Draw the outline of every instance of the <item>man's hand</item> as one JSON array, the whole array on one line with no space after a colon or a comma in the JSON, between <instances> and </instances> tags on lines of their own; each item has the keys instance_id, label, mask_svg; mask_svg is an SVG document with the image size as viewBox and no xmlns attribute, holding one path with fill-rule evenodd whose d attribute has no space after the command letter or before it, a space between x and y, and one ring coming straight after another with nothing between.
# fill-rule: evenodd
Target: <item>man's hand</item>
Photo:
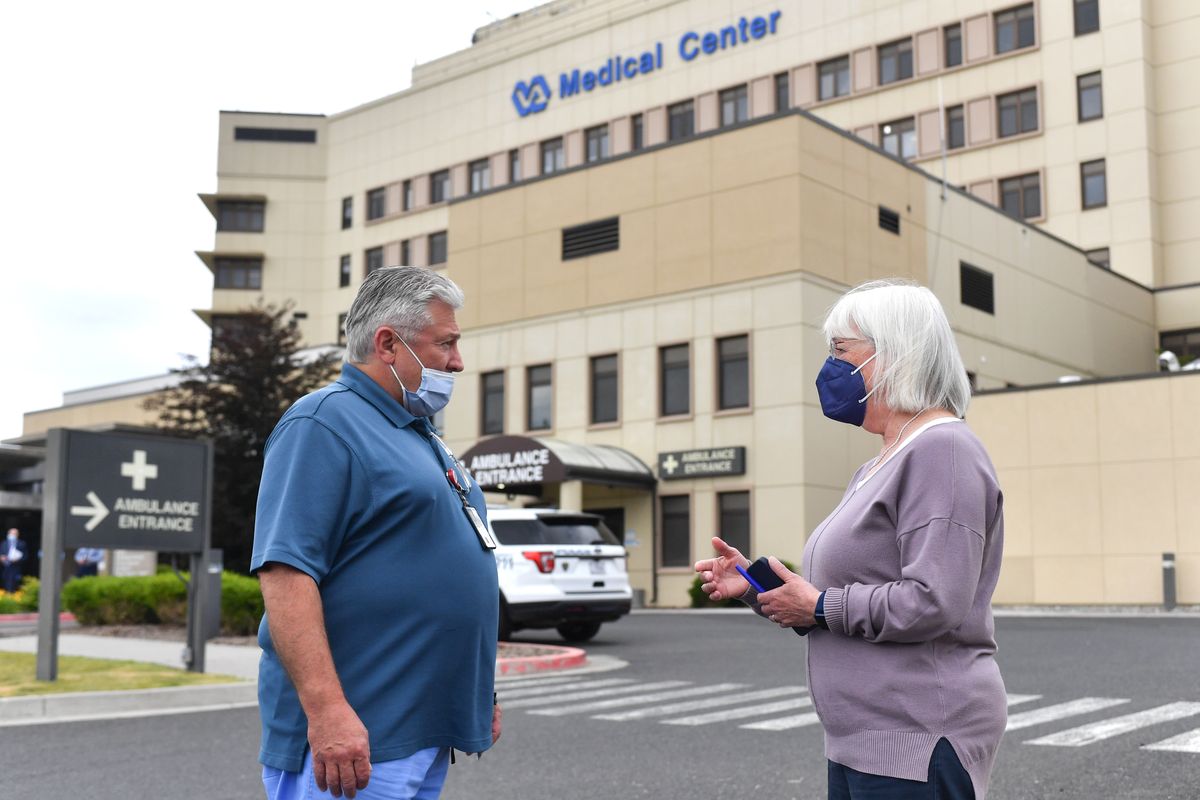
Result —
<instances>
[{"instance_id":1,"label":"man's hand","mask_svg":"<svg viewBox=\"0 0 1200 800\"><path fill-rule=\"evenodd\" d=\"M493 708L492 729L492 742L493 746L497 742L501 735L502 723L502 710L499 704L494 704Z\"/></svg>"},{"instance_id":2,"label":"man's hand","mask_svg":"<svg viewBox=\"0 0 1200 800\"><path fill-rule=\"evenodd\" d=\"M777 576L784 580L783 585L769 591L758 594L757 598L761 613L782 627L809 627L817 624L813 615L820 592L801 576L790 571L772 555L769 559L770 565Z\"/></svg>"},{"instance_id":3,"label":"man's hand","mask_svg":"<svg viewBox=\"0 0 1200 800\"><path fill-rule=\"evenodd\" d=\"M695 563L695 571L700 573L703 582L701 588L712 601L739 597L749 589L749 584L736 569L737 564L747 568L750 563L741 553L718 537L713 537L711 541L718 555L714 558L702 560Z\"/></svg>"},{"instance_id":4,"label":"man's hand","mask_svg":"<svg viewBox=\"0 0 1200 800\"><path fill-rule=\"evenodd\" d=\"M358 716L348 703L341 703L309 718L308 738L312 753L313 774L318 790L328 791L335 797L355 798L356 792L368 786L371 770L368 733Z\"/></svg>"}]
</instances>

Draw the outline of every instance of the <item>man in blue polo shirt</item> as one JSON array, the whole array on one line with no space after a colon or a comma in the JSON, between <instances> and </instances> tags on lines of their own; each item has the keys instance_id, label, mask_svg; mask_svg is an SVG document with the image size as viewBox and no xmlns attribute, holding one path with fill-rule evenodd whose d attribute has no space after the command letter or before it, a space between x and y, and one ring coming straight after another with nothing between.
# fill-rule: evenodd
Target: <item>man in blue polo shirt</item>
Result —
<instances>
[{"instance_id":1,"label":"man in blue polo shirt","mask_svg":"<svg viewBox=\"0 0 1200 800\"><path fill-rule=\"evenodd\" d=\"M462 291L450 280L424 268L400 267L376 270L365 279L348 313L346 362L338 381L299 400L285 413L268 440L257 510L252 568L259 576L267 612L259 629L263 780L270 800L318 796L377 798L436 798L440 793L452 751L483 752L500 736L500 713L493 694L498 612L497 575L483 494L434 431L430 418L448 402L455 372L463 370L455 312L463 303Z\"/></svg>"}]
</instances>

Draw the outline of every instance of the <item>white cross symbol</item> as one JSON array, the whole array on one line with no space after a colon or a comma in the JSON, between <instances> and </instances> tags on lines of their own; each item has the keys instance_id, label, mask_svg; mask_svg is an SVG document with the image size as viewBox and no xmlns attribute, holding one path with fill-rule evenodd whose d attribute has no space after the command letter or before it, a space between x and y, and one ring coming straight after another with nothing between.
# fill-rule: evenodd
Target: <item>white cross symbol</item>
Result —
<instances>
[{"instance_id":1,"label":"white cross symbol","mask_svg":"<svg viewBox=\"0 0 1200 800\"><path fill-rule=\"evenodd\" d=\"M146 463L146 450L134 450L132 462L122 462L121 467L121 477L132 477L132 488L137 491L146 491L146 479L156 479L158 475L157 465Z\"/></svg>"},{"instance_id":2,"label":"white cross symbol","mask_svg":"<svg viewBox=\"0 0 1200 800\"><path fill-rule=\"evenodd\" d=\"M675 458L673 454L669 454L667 458L662 463L662 468L666 471L668 475L673 475L680 463Z\"/></svg>"}]
</instances>

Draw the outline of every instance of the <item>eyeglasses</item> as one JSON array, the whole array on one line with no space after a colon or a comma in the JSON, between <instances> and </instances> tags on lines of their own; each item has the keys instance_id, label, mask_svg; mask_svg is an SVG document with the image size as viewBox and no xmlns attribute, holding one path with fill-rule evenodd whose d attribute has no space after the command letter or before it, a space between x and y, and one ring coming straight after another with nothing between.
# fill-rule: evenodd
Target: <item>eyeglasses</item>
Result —
<instances>
[{"instance_id":1,"label":"eyeglasses","mask_svg":"<svg viewBox=\"0 0 1200 800\"><path fill-rule=\"evenodd\" d=\"M836 357L837 355L836 349L838 345L845 345L854 342L867 342L871 340L862 338L836 338L831 341L829 347L829 356Z\"/></svg>"}]
</instances>

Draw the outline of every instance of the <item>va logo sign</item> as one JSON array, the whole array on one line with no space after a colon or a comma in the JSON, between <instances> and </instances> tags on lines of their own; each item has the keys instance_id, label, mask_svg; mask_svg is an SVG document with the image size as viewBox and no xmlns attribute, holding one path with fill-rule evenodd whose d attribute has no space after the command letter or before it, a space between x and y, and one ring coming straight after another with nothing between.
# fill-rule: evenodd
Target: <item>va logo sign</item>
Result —
<instances>
[{"instance_id":1,"label":"va logo sign","mask_svg":"<svg viewBox=\"0 0 1200 800\"><path fill-rule=\"evenodd\" d=\"M544 75L537 75L530 82L519 81L515 84L511 98L519 116L523 117L543 111L547 108L551 96L551 89Z\"/></svg>"}]
</instances>

